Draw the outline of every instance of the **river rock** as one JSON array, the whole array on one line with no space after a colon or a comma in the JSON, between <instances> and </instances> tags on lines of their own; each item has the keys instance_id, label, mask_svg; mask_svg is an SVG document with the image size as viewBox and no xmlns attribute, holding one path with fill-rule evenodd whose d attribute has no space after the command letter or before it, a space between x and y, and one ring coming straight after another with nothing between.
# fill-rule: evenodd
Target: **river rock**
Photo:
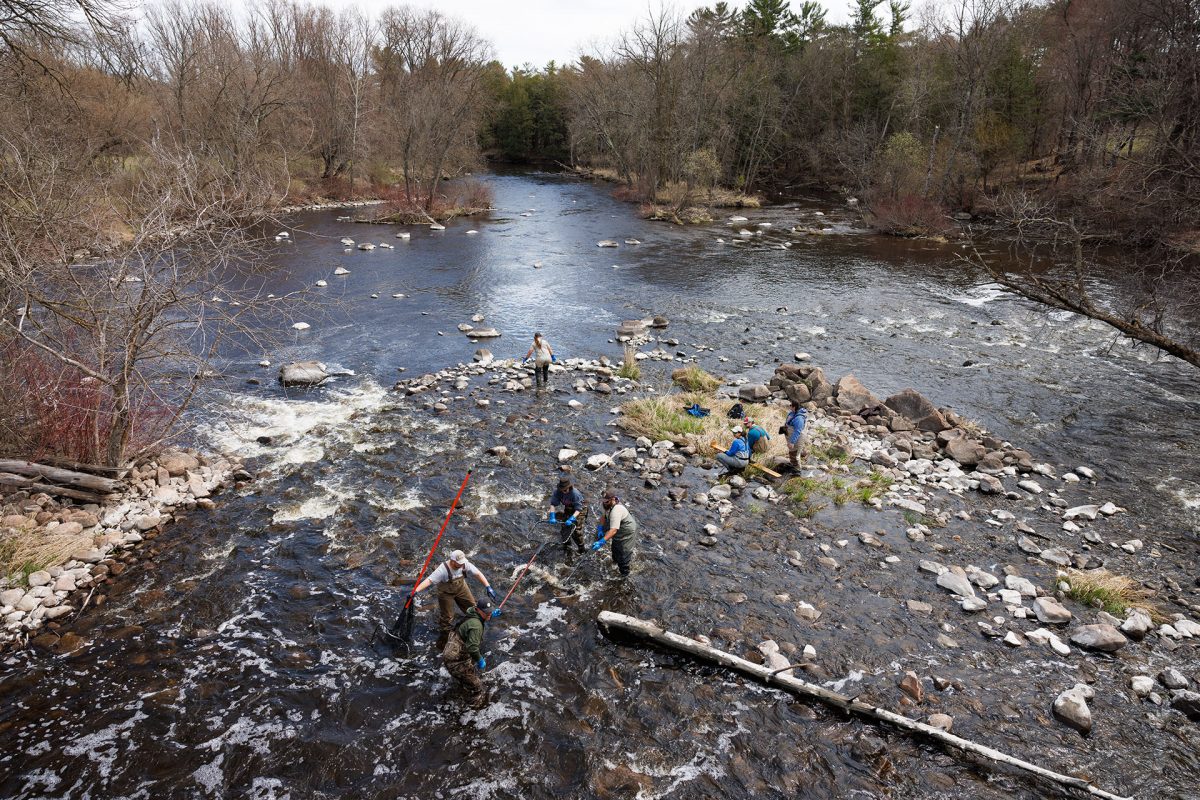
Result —
<instances>
[{"instance_id":1,"label":"river rock","mask_svg":"<svg viewBox=\"0 0 1200 800\"><path fill-rule=\"evenodd\" d=\"M924 697L923 687L920 680L915 673L910 671L906 673L899 683L899 688L914 701L918 703L922 702Z\"/></svg>"},{"instance_id":2,"label":"river rock","mask_svg":"<svg viewBox=\"0 0 1200 800\"><path fill-rule=\"evenodd\" d=\"M948 732L950 731L953 725L953 718L947 714L941 713L934 713L927 718L926 723L932 727Z\"/></svg>"},{"instance_id":3,"label":"river rock","mask_svg":"<svg viewBox=\"0 0 1200 800\"><path fill-rule=\"evenodd\" d=\"M1120 649L1127 643L1127 639L1114 627L1109 624L1095 624L1081 626L1072 632L1070 638L1071 642L1082 648L1102 652L1113 653Z\"/></svg>"},{"instance_id":4,"label":"river rock","mask_svg":"<svg viewBox=\"0 0 1200 800\"><path fill-rule=\"evenodd\" d=\"M483 327L481 328L476 328L466 333L469 338L476 339L499 338L503 334L493 327Z\"/></svg>"},{"instance_id":5,"label":"river rock","mask_svg":"<svg viewBox=\"0 0 1200 800\"><path fill-rule=\"evenodd\" d=\"M1030 479L1026 479L1018 482L1018 487L1032 494L1039 494L1043 492L1043 488L1037 482Z\"/></svg>"},{"instance_id":6,"label":"river rock","mask_svg":"<svg viewBox=\"0 0 1200 800\"><path fill-rule=\"evenodd\" d=\"M961 597L975 597L974 588L966 576L952 571L948 571L939 575L936 580L937 585Z\"/></svg>"},{"instance_id":7,"label":"river rock","mask_svg":"<svg viewBox=\"0 0 1200 800\"><path fill-rule=\"evenodd\" d=\"M158 465L166 469L171 477L179 477L185 475L187 471L199 469L199 461L190 454L178 451L169 451L158 456Z\"/></svg>"},{"instance_id":8,"label":"river rock","mask_svg":"<svg viewBox=\"0 0 1200 800\"><path fill-rule=\"evenodd\" d=\"M1158 678L1159 682L1168 689L1174 690L1187 689L1191 683L1184 674L1174 667L1168 667L1159 673Z\"/></svg>"},{"instance_id":9,"label":"river rock","mask_svg":"<svg viewBox=\"0 0 1200 800\"><path fill-rule=\"evenodd\" d=\"M1067 624L1072 618L1072 613L1061 604L1049 597L1038 597L1033 604L1033 610L1039 621L1045 624Z\"/></svg>"},{"instance_id":10,"label":"river rock","mask_svg":"<svg viewBox=\"0 0 1200 800\"><path fill-rule=\"evenodd\" d=\"M708 494L711 499L716 501L729 500L732 494L732 487L726 484L717 484L710 489Z\"/></svg>"},{"instance_id":11,"label":"river rock","mask_svg":"<svg viewBox=\"0 0 1200 800\"><path fill-rule=\"evenodd\" d=\"M561 462L569 461L578 455L578 451L568 448L562 448L558 453L558 460Z\"/></svg>"},{"instance_id":12,"label":"river rock","mask_svg":"<svg viewBox=\"0 0 1200 800\"><path fill-rule=\"evenodd\" d=\"M880 401L852 374L848 374L839 379L834 388L834 396L839 407L854 412L878 405Z\"/></svg>"},{"instance_id":13,"label":"river rock","mask_svg":"<svg viewBox=\"0 0 1200 800\"><path fill-rule=\"evenodd\" d=\"M1005 580L1006 588L1018 591L1025 597L1037 597L1037 590L1035 585L1027 579L1017 575L1006 575Z\"/></svg>"},{"instance_id":14,"label":"river rock","mask_svg":"<svg viewBox=\"0 0 1200 800\"><path fill-rule=\"evenodd\" d=\"M0 592L0 606L15 606L21 599L25 593L21 588L11 588Z\"/></svg>"},{"instance_id":15,"label":"river rock","mask_svg":"<svg viewBox=\"0 0 1200 800\"><path fill-rule=\"evenodd\" d=\"M587 468L593 470L597 470L612 463L612 457L606 454L595 454L588 457L586 461Z\"/></svg>"},{"instance_id":16,"label":"river rock","mask_svg":"<svg viewBox=\"0 0 1200 800\"><path fill-rule=\"evenodd\" d=\"M1053 704L1053 712L1056 717L1085 735L1089 734L1092 728L1092 716L1086 700L1093 696L1092 690L1084 684L1076 684L1073 688L1062 692L1055 700Z\"/></svg>"},{"instance_id":17,"label":"river rock","mask_svg":"<svg viewBox=\"0 0 1200 800\"><path fill-rule=\"evenodd\" d=\"M53 588L55 592L63 591L68 592L75 591L77 587L76 582L75 575L69 572L65 572L58 577L55 582Z\"/></svg>"},{"instance_id":18,"label":"river rock","mask_svg":"<svg viewBox=\"0 0 1200 800\"><path fill-rule=\"evenodd\" d=\"M759 402L764 401L770 397L771 391L766 385L758 384L747 384L739 387L738 392L739 399L748 402Z\"/></svg>"},{"instance_id":19,"label":"river rock","mask_svg":"<svg viewBox=\"0 0 1200 800\"><path fill-rule=\"evenodd\" d=\"M915 390L908 388L888 398L884 403L889 408L913 422L919 430L937 433L950 427L945 418L932 403Z\"/></svg>"},{"instance_id":20,"label":"river rock","mask_svg":"<svg viewBox=\"0 0 1200 800\"><path fill-rule=\"evenodd\" d=\"M473 357L473 361L486 365L490 363L495 359L491 351L485 348L480 348L475 350Z\"/></svg>"},{"instance_id":21,"label":"river rock","mask_svg":"<svg viewBox=\"0 0 1200 800\"><path fill-rule=\"evenodd\" d=\"M1063 512L1062 518L1068 521L1078 519L1085 519L1089 521L1095 521L1099 512L1099 506L1094 504L1079 506L1070 508Z\"/></svg>"},{"instance_id":22,"label":"river rock","mask_svg":"<svg viewBox=\"0 0 1200 800\"><path fill-rule=\"evenodd\" d=\"M1153 623L1149 615L1137 609L1130 609L1126 618L1120 627L1120 631L1129 638L1137 641L1141 641L1149 631L1153 629Z\"/></svg>"},{"instance_id":23,"label":"river rock","mask_svg":"<svg viewBox=\"0 0 1200 800\"><path fill-rule=\"evenodd\" d=\"M1200 722L1200 693L1193 691L1183 690L1172 691L1171 701L1172 707L1184 714L1190 719L1195 722Z\"/></svg>"},{"instance_id":24,"label":"river rock","mask_svg":"<svg viewBox=\"0 0 1200 800\"><path fill-rule=\"evenodd\" d=\"M280 367L278 379L280 383L286 386L295 385L317 385L331 377L324 363L313 360L289 363Z\"/></svg>"},{"instance_id":25,"label":"river rock","mask_svg":"<svg viewBox=\"0 0 1200 800\"><path fill-rule=\"evenodd\" d=\"M945 447L945 452L953 459L964 467L975 467L987 453L987 449L980 444L964 437L951 439Z\"/></svg>"},{"instance_id":26,"label":"river rock","mask_svg":"<svg viewBox=\"0 0 1200 800\"><path fill-rule=\"evenodd\" d=\"M1131 678L1130 683L1130 687L1136 696L1141 697L1146 697L1154 690L1155 682L1151 677L1138 675Z\"/></svg>"},{"instance_id":27,"label":"river rock","mask_svg":"<svg viewBox=\"0 0 1200 800\"><path fill-rule=\"evenodd\" d=\"M29 574L27 580L30 587L38 587L47 585L51 583L52 578L48 571L39 570Z\"/></svg>"},{"instance_id":28,"label":"river rock","mask_svg":"<svg viewBox=\"0 0 1200 800\"><path fill-rule=\"evenodd\" d=\"M977 612L986 609L988 603L985 599L977 597L964 597L960 604L963 610L967 612Z\"/></svg>"}]
</instances>

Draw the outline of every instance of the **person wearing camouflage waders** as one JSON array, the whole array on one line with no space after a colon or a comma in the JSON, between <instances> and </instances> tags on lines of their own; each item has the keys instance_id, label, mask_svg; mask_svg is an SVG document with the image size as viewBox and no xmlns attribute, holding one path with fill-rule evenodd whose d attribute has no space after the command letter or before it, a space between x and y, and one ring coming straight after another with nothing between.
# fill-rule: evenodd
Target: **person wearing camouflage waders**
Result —
<instances>
[{"instance_id":1,"label":"person wearing camouflage waders","mask_svg":"<svg viewBox=\"0 0 1200 800\"><path fill-rule=\"evenodd\" d=\"M433 585L437 587L439 610L439 629L444 633L450 630L456 607L464 612L475 606L476 600L466 580L467 573L472 575L483 584L488 595L493 600L497 599L495 592L482 572L468 561L462 550L456 550L451 553L450 559L442 564L426 578L418 584L414 591L414 595Z\"/></svg>"},{"instance_id":2,"label":"person wearing camouflage waders","mask_svg":"<svg viewBox=\"0 0 1200 800\"><path fill-rule=\"evenodd\" d=\"M486 691L480 675L486 667L486 661L480 651L486 622L496 614L490 610L490 605L486 600L468 609L452 628L442 653L444 665L452 677L462 685L469 693L468 703L476 709L486 703Z\"/></svg>"},{"instance_id":3,"label":"person wearing camouflage waders","mask_svg":"<svg viewBox=\"0 0 1200 800\"><path fill-rule=\"evenodd\" d=\"M598 550L607 542L612 542L612 558L623 578L629 575L638 537L638 523L635 517L611 490L605 490L602 501L604 512L604 519L597 527L597 541L592 546L592 550Z\"/></svg>"}]
</instances>

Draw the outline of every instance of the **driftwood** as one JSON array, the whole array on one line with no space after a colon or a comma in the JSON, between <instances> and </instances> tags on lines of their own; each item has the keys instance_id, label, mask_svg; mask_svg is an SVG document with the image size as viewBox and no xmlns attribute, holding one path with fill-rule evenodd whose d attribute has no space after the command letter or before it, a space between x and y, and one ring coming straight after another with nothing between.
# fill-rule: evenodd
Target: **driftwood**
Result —
<instances>
[{"instance_id":1,"label":"driftwood","mask_svg":"<svg viewBox=\"0 0 1200 800\"><path fill-rule=\"evenodd\" d=\"M812 698L845 711L890 724L912 733L923 735L947 745L1023 770L1059 784L1108 800L1128 800L1119 796L1103 791L1084 779L1058 773L893 712L867 704L789 675L785 675L689 638L664 630L651 622L603 610L599 615L598 622L602 629L620 631L670 649L683 652L774 684L794 694Z\"/></svg>"},{"instance_id":2,"label":"driftwood","mask_svg":"<svg viewBox=\"0 0 1200 800\"><path fill-rule=\"evenodd\" d=\"M0 459L0 471L33 478L39 478L52 483L101 495L119 492L123 487L122 482L114 479L26 461L11 459Z\"/></svg>"},{"instance_id":3,"label":"driftwood","mask_svg":"<svg viewBox=\"0 0 1200 800\"><path fill-rule=\"evenodd\" d=\"M26 489L51 495L65 497L90 503L102 504L105 498L97 494L65 487L39 483L33 478L10 473L0 472L0 486L12 487L18 489Z\"/></svg>"},{"instance_id":4,"label":"driftwood","mask_svg":"<svg viewBox=\"0 0 1200 800\"><path fill-rule=\"evenodd\" d=\"M748 462L747 469L754 468L759 470L775 478L782 478L781 474L760 464L752 462ZM710 447L719 452L724 452L724 448L715 443L710 443Z\"/></svg>"}]
</instances>

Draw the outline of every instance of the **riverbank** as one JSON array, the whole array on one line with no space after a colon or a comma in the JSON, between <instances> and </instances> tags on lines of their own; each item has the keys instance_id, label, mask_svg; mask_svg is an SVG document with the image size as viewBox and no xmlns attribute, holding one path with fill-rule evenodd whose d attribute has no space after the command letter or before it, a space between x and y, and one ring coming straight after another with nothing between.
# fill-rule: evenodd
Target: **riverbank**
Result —
<instances>
[{"instance_id":1,"label":"riverbank","mask_svg":"<svg viewBox=\"0 0 1200 800\"><path fill-rule=\"evenodd\" d=\"M69 620L106 603L113 579L142 559L141 546L156 539L172 521L197 509L210 510L216 506L212 497L234 478L249 478L234 461L179 451L169 451L128 471L125 491L105 499L104 504L83 504L54 498L44 493L19 491L0 498L0 539L4 554L4 577L0 577L0 615L3 619L0 650L32 644L57 652L70 652L81 641L68 630Z\"/></svg>"}]
</instances>

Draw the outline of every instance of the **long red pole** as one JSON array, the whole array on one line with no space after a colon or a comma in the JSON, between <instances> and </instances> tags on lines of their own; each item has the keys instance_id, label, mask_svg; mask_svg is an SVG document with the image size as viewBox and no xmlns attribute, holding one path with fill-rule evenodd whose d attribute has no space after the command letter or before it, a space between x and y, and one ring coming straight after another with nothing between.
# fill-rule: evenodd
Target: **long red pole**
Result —
<instances>
[{"instance_id":1,"label":"long red pole","mask_svg":"<svg viewBox=\"0 0 1200 800\"><path fill-rule=\"evenodd\" d=\"M526 564L524 568L515 581L503 600L497 608L502 609L523 577L527 573L533 562L542 551L547 544L543 544L537 549Z\"/></svg>"},{"instance_id":2,"label":"long red pole","mask_svg":"<svg viewBox=\"0 0 1200 800\"><path fill-rule=\"evenodd\" d=\"M422 580L453 513L472 473L472 470L468 470L445 518L430 551L406 601L403 609L407 609L416 593L416 588Z\"/></svg>"}]
</instances>

